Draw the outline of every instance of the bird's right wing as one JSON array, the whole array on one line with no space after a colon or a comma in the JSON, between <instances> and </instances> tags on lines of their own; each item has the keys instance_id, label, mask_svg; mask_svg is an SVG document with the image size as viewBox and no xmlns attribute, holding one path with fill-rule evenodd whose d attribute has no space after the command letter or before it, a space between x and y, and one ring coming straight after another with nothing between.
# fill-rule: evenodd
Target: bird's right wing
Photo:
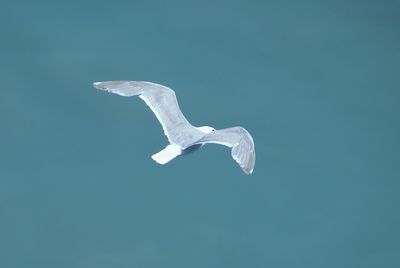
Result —
<instances>
[{"instance_id":1,"label":"bird's right wing","mask_svg":"<svg viewBox=\"0 0 400 268\"><path fill-rule=\"evenodd\" d=\"M179 107L174 91L167 87L155 83L140 81L109 81L105 82L95 82L94 85L97 89L108 91L123 96L133 96L138 95L150 108L154 113L162 126L165 134L171 144L176 144L184 148L185 148L197 140L198 140L205 135L189 123L182 113Z\"/></svg>"},{"instance_id":2,"label":"bird's right wing","mask_svg":"<svg viewBox=\"0 0 400 268\"><path fill-rule=\"evenodd\" d=\"M246 129L239 127L233 127L231 128L223 129L214 131L206 135L196 143L214 143L224 145L232 148L231 153L234 160L239 164L243 171L247 174L252 174L255 164L256 157L253 139Z\"/></svg>"}]
</instances>

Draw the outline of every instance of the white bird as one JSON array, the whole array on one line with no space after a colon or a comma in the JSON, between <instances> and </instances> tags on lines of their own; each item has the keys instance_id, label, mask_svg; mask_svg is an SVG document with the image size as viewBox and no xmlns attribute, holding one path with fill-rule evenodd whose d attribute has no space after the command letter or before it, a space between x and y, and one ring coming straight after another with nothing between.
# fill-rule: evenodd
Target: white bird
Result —
<instances>
[{"instance_id":1,"label":"white bird","mask_svg":"<svg viewBox=\"0 0 400 268\"><path fill-rule=\"evenodd\" d=\"M180 155L183 155L197 150L205 144L210 143L220 144L232 148L231 153L232 157L240 166L246 174L251 174L254 168L256 159L253 139L246 129L239 127L235 127L218 130L208 126L196 127L192 126L183 115L179 107L174 91L166 86L154 83L142 81L107 81L105 82L95 82L94 85L97 89L108 91L123 96L134 96L138 95L150 108L154 113L161 124L170 144L166 148L152 156L153 160L160 164L165 164Z\"/></svg>"}]
</instances>

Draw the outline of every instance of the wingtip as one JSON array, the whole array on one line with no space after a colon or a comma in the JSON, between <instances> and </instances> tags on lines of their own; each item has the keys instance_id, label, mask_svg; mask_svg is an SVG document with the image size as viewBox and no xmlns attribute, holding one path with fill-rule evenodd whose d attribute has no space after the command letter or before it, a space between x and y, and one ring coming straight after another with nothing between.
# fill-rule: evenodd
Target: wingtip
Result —
<instances>
[{"instance_id":1,"label":"wingtip","mask_svg":"<svg viewBox=\"0 0 400 268\"><path fill-rule=\"evenodd\" d=\"M251 175L253 173L253 169L249 170L243 170L246 175Z\"/></svg>"},{"instance_id":2,"label":"wingtip","mask_svg":"<svg viewBox=\"0 0 400 268\"><path fill-rule=\"evenodd\" d=\"M93 86L98 89L103 89L102 85L101 87L101 82L93 82Z\"/></svg>"}]
</instances>

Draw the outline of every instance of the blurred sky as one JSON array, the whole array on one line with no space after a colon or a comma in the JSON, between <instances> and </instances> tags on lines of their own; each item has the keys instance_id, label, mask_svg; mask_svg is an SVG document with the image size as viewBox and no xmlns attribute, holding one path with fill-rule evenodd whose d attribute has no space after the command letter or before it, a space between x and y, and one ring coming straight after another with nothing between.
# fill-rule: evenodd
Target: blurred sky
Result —
<instances>
[{"instance_id":1,"label":"blurred sky","mask_svg":"<svg viewBox=\"0 0 400 268\"><path fill-rule=\"evenodd\" d=\"M1 0L0 17L0 267L83 268L92 267L400 267L399 163L400 1L17 1ZM92 82L106 80L146 80L163 84L175 89L183 113L196 126L206 125L222 128L240 125L249 130L256 142L257 162L253 175L245 176L230 156L229 150L221 146L207 146L195 154L179 158L164 166L158 165L149 157L166 146L167 141L155 117L140 99L122 97L98 91L92 87Z\"/></svg>"}]
</instances>

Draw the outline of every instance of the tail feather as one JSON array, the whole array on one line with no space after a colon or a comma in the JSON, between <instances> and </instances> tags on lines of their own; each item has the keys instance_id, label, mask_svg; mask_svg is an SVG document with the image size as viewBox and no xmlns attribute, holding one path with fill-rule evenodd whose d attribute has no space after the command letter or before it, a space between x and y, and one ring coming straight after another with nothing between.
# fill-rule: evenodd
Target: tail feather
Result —
<instances>
[{"instance_id":1,"label":"tail feather","mask_svg":"<svg viewBox=\"0 0 400 268\"><path fill-rule=\"evenodd\" d=\"M166 148L159 152L153 155L152 154L152 159L158 163L161 164L165 164L167 163L176 157L180 155L181 155L182 151L180 147L176 145L168 145Z\"/></svg>"}]
</instances>

